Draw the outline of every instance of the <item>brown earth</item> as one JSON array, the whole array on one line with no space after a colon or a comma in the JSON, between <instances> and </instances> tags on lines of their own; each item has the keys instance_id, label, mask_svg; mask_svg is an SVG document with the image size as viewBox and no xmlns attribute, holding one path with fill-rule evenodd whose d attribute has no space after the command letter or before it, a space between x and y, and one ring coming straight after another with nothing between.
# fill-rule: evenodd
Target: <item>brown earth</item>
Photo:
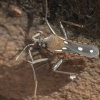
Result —
<instances>
[{"instance_id":1,"label":"brown earth","mask_svg":"<svg viewBox=\"0 0 100 100\"><path fill-rule=\"evenodd\" d=\"M18 61L15 60L18 55L25 46L31 42L27 39L26 38L24 33L28 33L30 37L37 33L38 30L43 31L44 35L46 36L49 34L51 34L49 29L45 23L41 24L43 20L43 19L39 14L38 12L34 12L33 17L32 24L30 28L28 26L30 21L28 20L27 13L17 6L14 6L12 3L8 10L7 7L7 3L5 2L0 1L0 100L100 100L100 59L98 58L94 59L90 59L85 57L79 57L76 59L72 57L68 57L70 58L64 63L60 69L60 70L64 70L70 72L74 72L79 73L77 77L74 81L70 80L69 76L67 75L62 74L58 74L54 72L51 70L51 66L48 65L48 62L45 63L45 62L38 64L35 65L35 68L42 65L46 64L46 65L40 68L36 69L36 73L38 81L38 84L37 97L33 99L34 89L34 82L32 69L30 65L26 60L28 53L25 51ZM80 34L78 37L73 35L75 40L81 42L81 40L90 44L92 44L96 46L100 49L100 31L96 31L98 32L93 35L90 36L85 34ZM95 7L96 13L96 17L98 21L98 22L100 26L100 19L99 21L100 15L100 11L96 8ZM13 11L14 7L15 7L20 10L18 11ZM59 32L55 26L53 26L55 30Z\"/></svg>"}]
</instances>

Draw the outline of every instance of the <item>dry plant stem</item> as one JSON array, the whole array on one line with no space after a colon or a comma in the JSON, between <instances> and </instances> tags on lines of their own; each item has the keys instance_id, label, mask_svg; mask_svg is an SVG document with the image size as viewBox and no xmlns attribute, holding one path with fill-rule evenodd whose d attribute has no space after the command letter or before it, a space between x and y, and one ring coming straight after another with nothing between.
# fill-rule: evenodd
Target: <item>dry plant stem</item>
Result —
<instances>
[{"instance_id":1,"label":"dry plant stem","mask_svg":"<svg viewBox=\"0 0 100 100\"><path fill-rule=\"evenodd\" d=\"M48 5L47 4L47 0L45 0L45 19L46 23L48 26L50 30L53 34L56 34L50 25L47 19L47 11Z\"/></svg>"},{"instance_id":2,"label":"dry plant stem","mask_svg":"<svg viewBox=\"0 0 100 100\"><path fill-rule=\"evenodd\" d=\"M45 20L47 20L47 11L48 5L47 4L47 0L45 0Z\"/></svg>"},{"instance_id":3,"label":"dry plant stem","mask_svg":"<svg viewBox=\"0 0 100 100\"><path fill-rule=\"evenodd\" d=\"M65 21L61 21L61 22L74 26L81 28L85 27L82 25L77 24L72 22Z\"/></svg>"}]
</instances>

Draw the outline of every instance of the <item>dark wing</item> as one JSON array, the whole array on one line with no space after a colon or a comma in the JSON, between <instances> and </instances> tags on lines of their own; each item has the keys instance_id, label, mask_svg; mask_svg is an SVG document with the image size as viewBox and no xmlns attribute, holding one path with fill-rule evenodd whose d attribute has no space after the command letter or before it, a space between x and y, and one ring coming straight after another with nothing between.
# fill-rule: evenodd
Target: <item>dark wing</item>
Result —
<instances>
[{"instance_id":1,"label":"dark wing","mask_svg":"<svg viewBox=\"0 0 100 100\"><path fill-rule=\"evenodd\" d=\"M99 49L96 47L92 45L83 44L79 44L74 42L64 41L65 46L69 48L73 51L84 56L89 57L94 57L99 55Z\"/></svg>"},{"instance_id":2,"label":"dark wing","mask_svg":"<svg viewBox=\"0 0 100 100\"><path fill-rule=\"evenodd\" d=\"M67 52L68 51L74 53L74 52L82 55L88 57L94 57L99 55L99 49L96 47L92 45L83 44L79 44L74 42L71 42L67 40L64 40L64 42L66 50L63 50ZM62 50L64 49L63 47Z\"/></svg>"}]
</instances>

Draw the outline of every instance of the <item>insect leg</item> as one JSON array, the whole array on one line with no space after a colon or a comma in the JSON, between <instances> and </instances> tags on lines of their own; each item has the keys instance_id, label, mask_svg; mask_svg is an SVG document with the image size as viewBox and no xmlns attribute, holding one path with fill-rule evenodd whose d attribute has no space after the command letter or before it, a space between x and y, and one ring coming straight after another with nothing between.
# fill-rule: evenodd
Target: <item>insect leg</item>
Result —
<instances>
[{"instance_id":1,"label":"insect leg","mask_svg":"<svg viewBox=\"0 0 100 100\"><path fill-rule=\"evenodd\" d=\"M39 36L44 33L42 31L38 31L37 34L36 34L32 37L33 41L37 42L39 40L35 38Z\"/></svg>"},{"instance_id":2,"label":"insect leg","mask_svg":"<svg viewBox=\"0 0 100 100\"><path fill-rule=\"evenodd\" d=\"M19 57L20 57L27 47L34 45L35 44L30 44L26 46L16 58L17 61Z\"/></svg>"},{"instance_id":3,"label":"insect leg","mask_svg":"<svg viewBox=\"0 0 100 100\"><path fill-rule=\"evenodd\" d=\"M61 71L57 71L57 69L61 64L63 61L64 60L60 59L54 64L53 69L53 71L58 73L71 75L76 75L76 73L67 72Z\"/></svg>"},{"instance_id":4,"label":"insect leg","mask_svg":"<svg viewBox=\"0 0 100 100\"><path fill-rule=\"evenodd\" d=\"M33 72L34 79L35 83L34 96L36 96L37 90L37 84L38 84L36 75L35 70L33 64L37 63L48 60L48 58L44 58L36 60L33 60L32 53L31 54L31 49L29 49L29 55L31 59L31 61L28 61L31 65Z\"/></svg>"},{"instance_id":5,"label":"insect leg","mask_svg":"<svg viewBox=\"0 0 100 100\"><path fill-rule=\"evenodd\" d=\"M61 20L60 22L60 27L64 35L66 40L67 40L67 34L63 26Z\"/></svg>"},{"instance_id":6,"label":"insect leg","mask_svg":"<svg viewBox=\"0 0 100 100\"><path fill-rule=\"evenodd\" d=\"M32 64L35 64L40 62L49 60L49 58L42 58L40 59L32 61L34 62L28 61L28 62Z\"/></svg>"},{"instance_id":7,"label":"insect leg","mask_svg":"<svg viewBox=\"0 0 100 100\"><path fill-rule=\"evenodd\" d=\"M34 96L36 96L37 88L37 82L38 84L36 75L35 70L33 64L31 64L32 69L33 71L33 75L35 83L35 84ZM33 59L32 54L30 48L29 50L29 55L32 61L33 62L34 62Z\"/></svg>"},{"instance_id":8,"label":"insect leg","mask_svg":"<svg viewBox=\"0 0 100 100\"><path fill-rule=\"evenodd\" d=\"M45 19L46 23L48 26L50 30L53 34L56 34L54 30L52 28L47 19Z\"/></svg>"}]
</instances>

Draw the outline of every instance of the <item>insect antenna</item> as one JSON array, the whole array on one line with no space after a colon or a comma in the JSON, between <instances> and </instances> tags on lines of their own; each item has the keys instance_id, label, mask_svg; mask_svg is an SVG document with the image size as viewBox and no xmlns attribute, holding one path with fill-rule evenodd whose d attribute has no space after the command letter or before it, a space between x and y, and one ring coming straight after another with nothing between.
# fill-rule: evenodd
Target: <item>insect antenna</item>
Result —
<instances>
[{"instance_id":1,"label":"insect antenna","mask_svg":"<svg viewBox=\"0 0 100 100\"><path fill-rule=\"evenodd\" d=\"M47 0L45 0L45 19L46 23L48 26L50 30L53 34L56 34L54 30L52 28L47 19L47 9L48 7Z\"/></svg>"}]
</instances>

